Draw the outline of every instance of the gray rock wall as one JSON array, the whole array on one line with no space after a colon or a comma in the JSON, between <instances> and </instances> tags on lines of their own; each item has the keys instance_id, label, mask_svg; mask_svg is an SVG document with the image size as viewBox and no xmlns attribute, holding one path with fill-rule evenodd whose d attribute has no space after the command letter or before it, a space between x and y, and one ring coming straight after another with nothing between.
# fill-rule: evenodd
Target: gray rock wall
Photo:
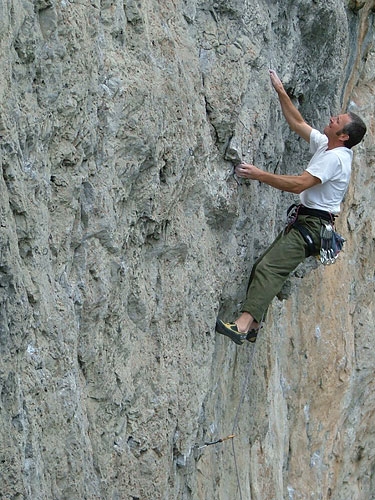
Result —
<instances>
[{"instance_id":1,"label":"gray rock wall","mask_svg":"<svg viewBox=\"0 0 375 500\"><path fill-rule=\"evenodd\" d=\"M374 0L205 1L169 0L3 0L0 5L0 218L0 429L0 497L5 499L130 500L166 499L223 500L374 499L374 302L374 86L375 73ZM252 263L282 227L285 210L295 197L254 182L234 180L231 160L244 159L272 172L296 174L302 171L308 158L307 145L288 130L268 78L268 67L275 67L300 111L313 126L321 129L331 115L351 107L366 120L370 133L356 150L352 182L337 226L347 239L345 251L333 268L321 268L313 260L301 266L289 280L279 300L275 298L257 344L238 347L213 332L217 314L232 320L240 309ZM210 446L201 446L232 434L235 438Z\"/></svg>"}]
</instances>

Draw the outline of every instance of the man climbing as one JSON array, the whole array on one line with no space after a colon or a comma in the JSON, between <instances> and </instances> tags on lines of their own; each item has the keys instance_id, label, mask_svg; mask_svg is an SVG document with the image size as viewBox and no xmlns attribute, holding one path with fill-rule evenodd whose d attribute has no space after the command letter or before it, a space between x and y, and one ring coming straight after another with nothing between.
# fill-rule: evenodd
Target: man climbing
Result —
<instances>
[{"instance_id":1,"label":"man climbing","mask_svg":"<svg viewBox=\"0 0 375 500\"><path fill-rule=\"evenodd\" d=\"M279 292L283 284L291 272L309 255L318 255L320 248L320 235L321 227L324 222L333 224L335 216L339 213L341 204L349 183L353 153L350 149L360 142L366 132L366 127L361 118L351 112L331 117L322 134L307 124L289 97L275 71L270 70L271 82L278 96L284 116L291 129L310 144L310 152L314 154L305 171L299 175L278 175L264 171L251 164L242 163L235 167L235 173L239 177L260 181L280 190L300 194L300 204L297 209L293 223L280 233L274 242L254 264L249 281L246 299L242 307L242 313L234 323L225 323L217 318L216 327L217 332L227 336L237 344L241 345L244 340L255 342L261 322L271 301Z\"/></svg>"}]
</instances>

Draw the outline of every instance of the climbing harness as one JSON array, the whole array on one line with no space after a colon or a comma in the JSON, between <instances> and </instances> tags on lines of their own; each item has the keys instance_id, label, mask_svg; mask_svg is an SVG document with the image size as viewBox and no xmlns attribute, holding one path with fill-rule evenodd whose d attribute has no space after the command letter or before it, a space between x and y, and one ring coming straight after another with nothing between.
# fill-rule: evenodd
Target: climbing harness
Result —
<instances>
[{"instance_id":1,"label":"climbing harness","mask_svg":"<svg viewBox=\"0 0 375 500\"><path fill-rule=\"evenodd\" d=\"M286 233L293 227L297 229L303 237L308 246L308 256L319 254L320 261L323 265L327 265L335 263L338 256L343 247L345 240L340 234L336 232L334 224L336 215L321 210L311 209L302 205L297 205L293 204L287 211L287 222ZM298 215L309 215L320 218L321 222L320 239L320 251L318 252L315 247L311 234L304 226L298 223Z\"/></svg>"},{"instance_id":2,"label":"climbing harness","mask_svg":"<svg viewBox=\"0 0 375 500\"><path fill-rule=\"evenodd\" d=\"M307 245L308 256L316 255L316 248L312 237L310 232L302 225L297 222L294 222L293 227L299 231L305 241Z\"/></svg>"},{"instance_id":3,"label":"climbing harness","mask_svg":"<svg viewBox=\"0 0 375 500\"><path fill-rule=\"evenodd\" d=\"M294 204L289 207L287 214L287 223L286 232L288 233L292 227L298 230L302 236L305 241L307 245L308 256L316 255L317 252L315 246L312 236L308 229L302 225L298 223L297 219L300 214L301 208L303 206Z\"/></svg>"}]
</instances>

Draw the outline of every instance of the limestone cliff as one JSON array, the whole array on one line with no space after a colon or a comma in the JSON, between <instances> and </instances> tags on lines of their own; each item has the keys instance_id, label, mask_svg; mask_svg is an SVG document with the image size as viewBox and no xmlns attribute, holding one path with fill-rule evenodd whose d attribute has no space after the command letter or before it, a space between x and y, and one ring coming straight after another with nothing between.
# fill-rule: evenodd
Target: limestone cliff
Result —
<instances>
[{"instance_id":1,"label":"limestone cliff","mask_svg":"<svg viewBox=\"0 0 375 500\"><path fill-rule=\"evenodd\" d=\"M374 264L375 4L373 0L200 0L2 0L0 7L0 205L0 355L0 498L8 500L124 500L222 500L375 499ZM257 344L238 347L214 333L217 313L230 320L240 309L252 263L282 227L285 211L294 197L255 182L235 182L231 160L242 158L272 172L301 173L309 156L306 145L288 130L269 82L268 67L275 68L307 121L320 130L331 115L350 107L365 119L369 130L364 142L356 148L352 182L337 226L348 242L336 265L324 269L313 260L300 267L272 306ZM202 446L235 433L235 438L212 446Z\"/></svg>"}]
</instances>

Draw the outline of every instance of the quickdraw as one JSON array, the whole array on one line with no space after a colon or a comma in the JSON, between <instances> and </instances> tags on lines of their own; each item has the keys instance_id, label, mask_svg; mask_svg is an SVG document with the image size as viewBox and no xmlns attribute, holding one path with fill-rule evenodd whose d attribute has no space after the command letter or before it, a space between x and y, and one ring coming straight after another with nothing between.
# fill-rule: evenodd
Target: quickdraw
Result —
<instances>
[{"instance_id":1,"label":"quickdraw","mask_svg":"<svg viewBox=\"0 0 375 500\"><path fill-rule=\"evenodd\" d=\"M322 224L320 235L321 239L320 260L323 265L329 265L335 263L338 256L343 247L345 240L341 235L334 230L334 226L329 223L325 224Z\"/></svg>"},{"instance_id":2,"label":"quickdraw","mask_svg":"<svg viewBox=\"0 0 375 500\"><path fill-rule=\"evenodd\" d=\"M220 439L219 439L215 441L209 442L205 442L203 445L198 448L199 450L204 448L208 446L214 445L225 441L231 439L233 439L235 436L235 434L232 434Z\"/></svg>"}]
</instances>

